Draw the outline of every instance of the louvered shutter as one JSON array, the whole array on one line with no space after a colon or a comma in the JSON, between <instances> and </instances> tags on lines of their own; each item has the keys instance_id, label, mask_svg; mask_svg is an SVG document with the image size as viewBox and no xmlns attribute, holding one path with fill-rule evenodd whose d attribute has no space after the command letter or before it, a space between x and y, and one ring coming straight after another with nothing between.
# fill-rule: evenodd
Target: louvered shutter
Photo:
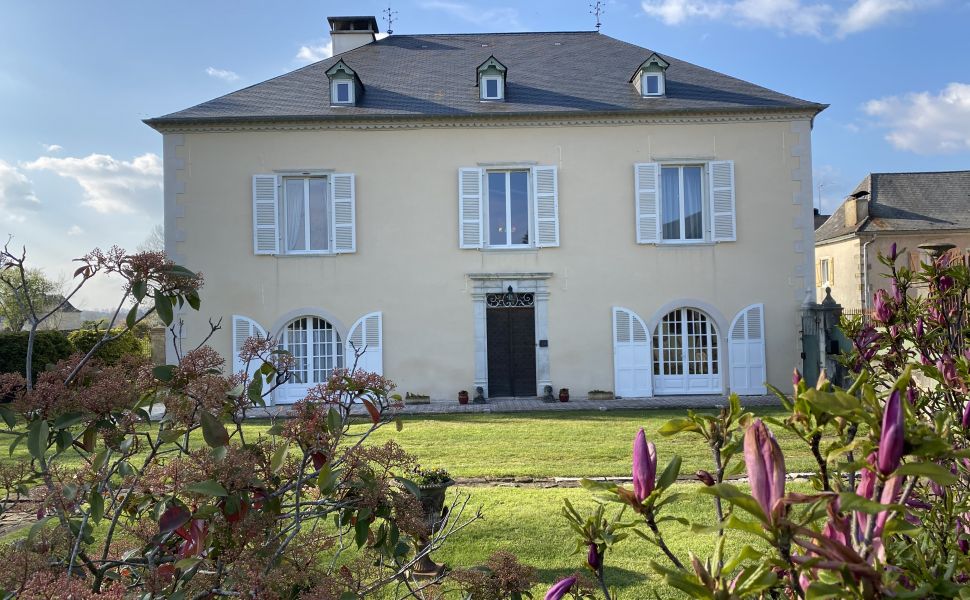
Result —
<instances>
[{"instance_id":1,"label":"louvered shutter","mask_svg":"<svg viewBox=\"0 0 970 600\"><path fill-rule=\"evenodd\" d=\"M624 308L613 307L614 375L614 393L621 397L646 397L652 395L650 339L646 325L634 312Z\"/></svg>"},{"instance_id":2,"label":"louvered shutter","mask_svg":"<svg viewBox=\"0 0 970 600\"><path fill-rule=\"evenodd\" d=\"M740 395L762 395L766 393L766 370L764 324L764 304L756 304L748 307L739 312L729 329L730 365L730 379L731 391Z\"/></svg>"},{"instance_id":3,"label":"louvered shutter","mask_svg":"<svg viewBox=\"0 0 970 600\"><path fill-rule=\"evenodd\" d=\"M331 178L331 194L333 210L332 233L335 253L352 253L356 251L355 202L355 174L333 174Z\"/></svg>"},{"instance_id":4,"label":"louvered shutter","mask_svg":"<svg viewBox=\"0 0 970 600\"><path fill-rule=\"evenodd\" d=\"M459 195L459 248L482 248L483 244L483 168L461 168L458 175Z\"/></svg>"},{"instance_id":5,"label":"louvered shutter","mask_svg":"<svg viewBox=\"0 0 970 600\"><path fill-rule=\"evenodd\" d=\"M279 201L278 178L274 175L253 175L253 225L254 253L258 255L271 255L279 253Z\"/></svg>"},{"instance_id":6,"label":"louvered shutter","mask_svg":"<svg viewBox=\"0 0 970 600\"><path fill-rule=\"evenodd\" d=\"M736 241L735 178L733 161L715 161L710 163L711 216L712 230L712 240L716 242Z\"/></svg>"},{"instance_id":7,"label":"louvered shutter","mask_svg":"<svg viewBox=\"0 0 970 600\"><path fill-rule=\"evenodd\" d=\"M829 257L829 275L828 273L829 280L829 285L834 285L835 283L834 277L835 273L834 262L834 257Z\"/></svg>"},{"instance_id":8,"label":"louvered shutter","mask_svg":"<svg viewBox=\"0 0 970 600\"><path fill-rule=\"evenodd\" d=\"M233 372L238 373L246 369L246 362L240 357L240 353L246 340L251 337L267 337L266 331L253 319L239 315L232 315L232 334ZM250 381L253 375L262 365L258 360L250 361L248 373Z\"/></svg>"},{"instance_id":9,"label":"louvered shutter","mask_svg":"<svg viewBox=\"0 0 970 600\"><path fill-rule=\"evenodd\" d=\"M373 373L383 374L382 347L382 312L372 312L360 318L353 326L348 337L346 352L347 362L351 366L357 352L363 351L356 363L356 368Z\"/></svg>"},{"instance_id":10,"label":"louvered shutter","mask_svg":"<svg viewBox=\"0 0 970 600\"><path fill-rule=\"evenodd\" d=\"M532 168L534 184L535 247L559 247L558 196L557 166L544 166Z\"/></svg>"},{"instance_id":11,"label":"louvered shutter","mask_svg":"<svg viewBox=\"0 0 970 600\"><path fill-rule=\"evenodd\" d=\"M815 283L816 287L821 287L823 282L822 278L821 259L816 261L815 268Z\"/></svg>"},{"instance_id":12,"label":"louvered shutter","mask_svg":"<svg viewBox=\"0 0 970 600\"><path fill-rule=\"evenodd\" d=\"M660 167L659 163L637 163L635 167L635 195L637 243L644 244L654 244L659 242L659 195Z\"/></svg>"}]
</instances>

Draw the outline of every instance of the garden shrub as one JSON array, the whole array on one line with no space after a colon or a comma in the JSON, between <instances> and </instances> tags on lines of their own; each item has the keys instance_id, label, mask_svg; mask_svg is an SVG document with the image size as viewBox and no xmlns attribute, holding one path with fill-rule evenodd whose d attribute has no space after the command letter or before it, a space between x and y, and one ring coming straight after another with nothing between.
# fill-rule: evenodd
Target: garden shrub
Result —
<instances>
[{"instance_id":1,"label":"garden shrub","mask_svg":"<svg viewBox=\"0 0 970 600\"><path fill-rule=\"evenodd\" d=\"M32 367L34 377L48 366L66 358L72 354L73 348L67 337L60 331L37 331L34 343L34 355ZM0 333L0 373L25 373L29 332L6 332Z\"/></svg>"},{"instance_id":2,"label":"garden shrub","mask_svg":"<svg viewBox=\"0 0 970 600\"><path fill-rule=\"evenodd\" d=\"M135 331L127 331L120 328L111 330L110 335L118 337L104 344L94 353L94 357L109 365L117 364L125 356L147 356L145 341L136 336ZM71 332L68 336L68 339L76 351L85 354L104 336L105 331L85 328Z\"/></svg>"}]
</instances>

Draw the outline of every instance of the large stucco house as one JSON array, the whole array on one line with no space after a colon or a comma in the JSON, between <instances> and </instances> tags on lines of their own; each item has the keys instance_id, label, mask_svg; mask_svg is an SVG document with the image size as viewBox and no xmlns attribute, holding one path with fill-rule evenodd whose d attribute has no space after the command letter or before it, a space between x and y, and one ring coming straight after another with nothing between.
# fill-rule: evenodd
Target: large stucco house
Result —
<instances>
[{"instance_id":1,"label":"large stucco house","mask_svg":"<svg viewBox=\"0 0 970 600\"><path fill-rule=\"evenodd\" d=\"M335 56L200 105L146 121L163 135L166 250L176 261L204 273L206 281L202 313L182 312L186 340L194 343L207 333L210 316L230 324L210 340L230 360L247 334L271 334L298 359L293 378L274 398L275 403L292 402L363 348L359 366L385 374L404 391L453 400L459 391L482 387L487 397L540 396L546 386L570 388L574 396L599 388L626 397L765 392L765 380L782 385L798 360L798 307L813 297L812 120L825 106L772 91L596 32L423 35L395 35L375 41L376 21L368 17L330 18Z\"/></svg>"},{"instance_id":2,"label":"large stucco house","mask_svg":"<svg viewBox=\"0 0 970 600\"><path fill-rule=\"evenodd\" d=\"M865 177L833 214L816 232L816 287L819 300L824 297L826 288L831 288L832 297L846 309L860 311L871 310L874 295L878 289L888 290L890 286L889 271L878 259L879 254L888 255L892 244L897 244L897 252L903 253L897 265L915 269L929 260L929 253L919 245L950 244L954 246L950 251L952 259L966 261L970 251L970 171L944 172L872 173Z\"/></svg>"}]
</instances>

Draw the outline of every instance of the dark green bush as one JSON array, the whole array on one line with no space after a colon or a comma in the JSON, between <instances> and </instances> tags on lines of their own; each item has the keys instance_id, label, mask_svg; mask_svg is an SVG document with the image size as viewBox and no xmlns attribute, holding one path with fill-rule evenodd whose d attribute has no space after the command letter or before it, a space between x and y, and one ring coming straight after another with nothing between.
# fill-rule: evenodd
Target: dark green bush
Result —
<instances>
[{"instance_id":1,"label":"dark green bush","mask_svg":"<svg viewBox=\"0 0 970 600\"><path fill-rule=\"evenodd\" d=\"M123 357L129 355L145 356L147 347L143 340L137 337L131 332L126 332L118 338L106 344L97 350L94 356L109 365L115 364ZM104 330L81 329L69 333L68 338L77 352L86 353L98 342L104 334ZM112 334L121 333L121 329L112 330Z\"/></svg>"},{"instance_id":2,"label":"dark green bush","mask_svg":"<svg viewBox=\"0 0 970 600\"><path fill-rule=\"evenodd\" d=\"M47 365L69 357L73 352L73 347L65 334L58 331L38 331L35 339L32 369L34 377L45 369ZM28 332L2 332L0 336L0 373L15 372L23 374L25 371L28 340Z\"/></svg>"}]
</instances>

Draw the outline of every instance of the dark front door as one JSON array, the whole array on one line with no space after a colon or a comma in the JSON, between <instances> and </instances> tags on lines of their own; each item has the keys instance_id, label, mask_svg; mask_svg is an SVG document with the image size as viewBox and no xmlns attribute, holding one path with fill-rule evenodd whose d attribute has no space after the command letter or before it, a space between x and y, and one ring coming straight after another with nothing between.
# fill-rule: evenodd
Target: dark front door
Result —
<instances>
[{"instance_id":1,"label":"dark front door","mask_svg":"<svg viewBox=\"0 0 970 600\"><path fill-rule=\"evenodd\" d=\"M487 340L488 386L490 397L528 396L536 396L535 323L533 307L522 307L508 308L487 308Z\"/></svg>"}]
</instances>

